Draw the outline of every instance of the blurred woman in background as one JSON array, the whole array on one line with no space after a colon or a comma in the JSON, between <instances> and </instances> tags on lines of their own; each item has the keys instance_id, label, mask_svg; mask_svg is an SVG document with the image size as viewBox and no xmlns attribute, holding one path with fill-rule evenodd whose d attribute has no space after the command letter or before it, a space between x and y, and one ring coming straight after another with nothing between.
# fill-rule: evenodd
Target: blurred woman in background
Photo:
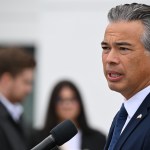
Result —
<instances>
[{"instance_id":1,"label":"blurred woman in background","mask_svg":"<svg viewBox=\"0 0 150 150\"><path fill-rule=\"evenodd\" d=\"M94 129L90 128L87 122L84 110L83 104L80 93L76 86L72 82L65 80L58 83L57 83L53 90L50 98L47 112L46 117L46 121L44 129L42 130L43 138L46 138L49 134L50 130L58 124L66 119L69 119L74 122L74 123L78 129L78 134L76 135L70 140L60 147L59 148L59 149L64 150L85 150L83 149L90 150L103 150L106 140L106 138L104 134Z\"/></svg>"}]
</instances>

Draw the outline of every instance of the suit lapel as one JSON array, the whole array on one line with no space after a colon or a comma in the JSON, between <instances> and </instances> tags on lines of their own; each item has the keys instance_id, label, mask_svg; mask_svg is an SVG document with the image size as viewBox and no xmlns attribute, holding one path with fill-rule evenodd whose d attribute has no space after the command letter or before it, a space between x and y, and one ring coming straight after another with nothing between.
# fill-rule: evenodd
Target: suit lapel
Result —
<instances>
[{"instance_id":1,"label":"suit lapel","mask_svg":"<svg viewBox=\"0 0 150 150\"><path fill-rule=\"evenodd\" d=\"M104 150L108 150L108 148L110 144L112 137L115 125L116 121L116 117L118 113L117 113L113 120L111 127L109 131L109 132L106 144Z\"/></svg>"},{"instance_id":2,"label":"suit lapel","mask_svg":"<svg viewBox=\"0 0 150 150\"><path fill-rule=\"evenodd\" d=\"M13 126L11 126L10 122L3 122L2 125L4 132L5 130L5 136L6 134L7 138L9 141L11 145L14 150L22 150L26 149L26 147L23 140L22 139L16 132L17 131L15 131Z\"/></svg>"},{"instance_id":3,"label":"suit lapel","mask_svg":"<svg viewBox=\"0 0 150 150\"><path fill-rule=\"evenodd\" d=\"M10 144L11 144L12 150L14 149L15 150L24 150L26 148L25 144L24 139L22 139L18 131L15 130L19 128L18 126L12 119L6 110L0 102L0 109L1 115L0 113L1 122L2 123L0 123L3 130L4 131L7 138Z\"/></svg>"},{"instance_id":4,"label":"suit lapel","mask_svg":"<svg viewBox=\"0 0 150 150\"><path fill-rule=\"evenodd\" d=\"M116 150L119 150L123 144L130 135L136 128L144 119L147 115L148 113L148 109L150 106L150 93L145 99L138 109L134 115L131 119L130 121L124 130L119 139L115 147ZM139 114L141 116L142 114L142 117L139 117L138 119Z\"/></svg>"}]
</instances>

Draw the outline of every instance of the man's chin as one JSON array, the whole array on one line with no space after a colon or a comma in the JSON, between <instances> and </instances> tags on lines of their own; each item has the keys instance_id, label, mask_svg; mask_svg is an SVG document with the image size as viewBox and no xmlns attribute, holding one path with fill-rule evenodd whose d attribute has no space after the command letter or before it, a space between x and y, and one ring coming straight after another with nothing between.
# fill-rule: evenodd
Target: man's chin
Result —
<instances>
[{"instance_id":1,"label":"man's chin","mask_svg":"<svg viewBox=\"0 0 150 150\"><path fill-rule=\"evenodd\" d=\"M121 87L114 85L110 84L112 85L108 84L110 89L113 91L115 91L121 93Z\"/></svg>"},{"instance_id":2,"label":"man's chin","mask_svg":"<svg viewBox=\"0 0 150 150\"><path fill-rule=\"evenodd\" d=\"M26 97L17 97L19 98L15 98L14 101L16 103L21 103L25 101Z\"/></svg>"}]
</instances>

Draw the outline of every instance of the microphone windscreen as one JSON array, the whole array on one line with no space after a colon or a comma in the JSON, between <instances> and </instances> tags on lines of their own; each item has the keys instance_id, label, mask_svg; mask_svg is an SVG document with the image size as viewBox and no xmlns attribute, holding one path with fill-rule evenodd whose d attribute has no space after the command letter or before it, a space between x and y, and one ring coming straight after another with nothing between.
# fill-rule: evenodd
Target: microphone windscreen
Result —
<instances>
[{"instance_id":1,"label":"microphone windscreen","mask_svg":"<svg viewBox=\"0 0 150 150\"><path fill-rule=\"evenodd\" d=\"M55 143L59 146L60 146L69 140L74 136L76 135L78 131L77 130L76 126L71 122L73 121L67 120L63 121L63 122L59 124L50 131L50 132L54 138L55 139Z\"/></svg>"}]
</instances>

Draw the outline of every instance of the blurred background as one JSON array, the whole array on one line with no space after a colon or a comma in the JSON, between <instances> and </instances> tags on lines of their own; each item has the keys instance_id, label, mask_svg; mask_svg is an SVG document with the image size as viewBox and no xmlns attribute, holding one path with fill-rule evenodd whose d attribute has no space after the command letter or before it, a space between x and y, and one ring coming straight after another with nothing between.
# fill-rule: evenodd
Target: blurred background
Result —
<instances>
[{"instance_id":1,"label":"blurred background","mask_svg":"<svg viewBox=\"0 0 150 150\"><path fill-rule=\"evenodd\" d=\"M135 2L144 3L150 5L150 0L0 0L0 47L7 47L11 46L24 47L30 51L35 57L37 61L37 66L35 74L34 89L32 93L28 98L24 105L25 109L25 116L28 122L33 124L36 128L42 128L44 124L48 100L51 93L51 90L56 82L62 79L69 79L76 83L80 89L84 102L86 113L88 117L88 121L91 126L101 130L107 134L113 118L124 98L119 94L110 90L107 85L103 72L101 57L101 48L100 44L103 38L104 31L107 24L107 14L110 8L116 5L121 4Z\"/></svg>"}]
</instances>

